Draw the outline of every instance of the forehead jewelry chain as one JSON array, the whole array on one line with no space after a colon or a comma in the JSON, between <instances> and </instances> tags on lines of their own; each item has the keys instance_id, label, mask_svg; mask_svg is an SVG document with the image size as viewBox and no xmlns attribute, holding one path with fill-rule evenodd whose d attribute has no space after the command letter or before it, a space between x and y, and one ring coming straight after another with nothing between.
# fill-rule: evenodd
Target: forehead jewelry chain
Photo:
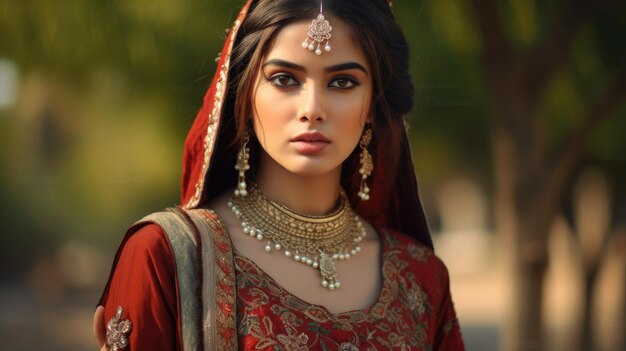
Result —
<instances>
[{"instance_id":1,"label":"forehead jewelry chain","mask_svg":"<svg viewBox=\"0 0 626 351\"><path fill-rule=\"evenodd\" d=\"M345 192L341 191L338 207L330 214L323 216L311 216L299 213L267 198L260 191L257 185L253 183L247 197L232 197L228 205L240 221L244 234L266 243L264 248L267 253L274 251L282 251L285 257L292 259L319 271L322 287L332 290L340 288L341 284L337 276L336 261L347 260L361 251L360 243L366 235L366 231L357 214L351 209Z\"/></svg>"},{"instance_id":2,"label":"forehead jewelry chain","mask_svg":"<svg viewBox=\"0 0 626 351\"><path fill-rule=\"evenodd\" d=\"M321 55L322 53L321 45L325 40L324 51L329 52L331 51L331 47L329 41L332 35L331 33L332 27L323 15L323 2L320 2L320 14L312 22L309 27L307 34L308 37L302 42L302 47L310 51L314 51L317 56Z\"/></svg>"}]
</instances>

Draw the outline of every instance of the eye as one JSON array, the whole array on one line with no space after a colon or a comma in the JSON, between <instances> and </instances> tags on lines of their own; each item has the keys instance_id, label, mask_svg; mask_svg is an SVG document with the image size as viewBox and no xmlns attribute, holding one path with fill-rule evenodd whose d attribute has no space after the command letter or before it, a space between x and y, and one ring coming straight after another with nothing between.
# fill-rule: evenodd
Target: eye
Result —
<instances>
[{"instance_id":1,"label":"eye","mask_svg":"<svg viewBox=\"0 0 626 351\"><path fill-rule=\"evenodd\" d=\"M272 84L280 87L293 86L295 86L299 84L292 76L282 73L284 74L277 74L270 77L269 79Z\"/></svg>"},{"instance_id":2,"label":"eye","mask_svg":"<svg viewBox=\"0 0 626 351\"><path fill-rule=\"evenodd\" d=\"M328 86L333 87L341 89L350 89L354 87L359 85L359 83L354 79L347 77L339 77L335 79Z\"/></svg>"}]
</instances>

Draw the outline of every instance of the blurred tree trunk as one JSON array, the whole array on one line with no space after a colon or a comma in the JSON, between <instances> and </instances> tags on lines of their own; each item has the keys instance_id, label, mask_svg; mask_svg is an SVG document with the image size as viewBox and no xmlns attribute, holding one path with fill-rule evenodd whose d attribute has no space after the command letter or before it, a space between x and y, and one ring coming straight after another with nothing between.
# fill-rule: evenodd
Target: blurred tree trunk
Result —
<instances>
[{"instance_id":1,"label":"blurred tree trunk","mask_svg":"<svg viewBox=\"0 0 626 351\"><path fill-rule=\"evenodd\" d=\"M584 289L583 322L582 330L583 334L582 345L581 350L593 350L595 345L593 331L593 304L595 287L599 270L599 265L595 265L592 267L585 267L591 270L585 271Z\"/></svg>"},{"instance_id":2,"label":"blurred tree trunk","mask_svg":"<svg viewBox=\"0 0 626 351\"><path fill-rule=\"evenodd\" d=\"M600 172L594 170L590 170L585 172L580 176L574 191L575 196L574 203L574 227L577 234L579 252L583 265L583 290L582 329L581 333L582 339L576 350L589 350L598 349L595 341L593 320L595 295L598 278L605 265L612 255L609 243L612 237L611 222L612 195L613 191L606 176Z\"/></svg>"},{"instance_id":3,"label":"blurred tree trunk","mask_svg":"<svg viewBox=\"0 0 626 351\"><path fill-rule=\"evenodd\" d=\"M548 263L547 240L550 225L559 208L560 202L580 160L586 139L592 129L603 119L609 116L626 95L626 74L622 73L607 90L605 95L588 111L584 122L571 132L556 150L548 150L544 127L540 118L540 104L549 83L569 59L573 39L581 26L604 2L570 1L553 27L554 31L542 42L524 51L516 50L505 35L501 23L500 12L495 0L471 0L482 43L484 72L490 89L492 105L492 147L495 177L495 201L496 229L502 239L507 274L510 278L511 300L501 350L546 350L542 335L543 327L542 319L543 283Z\"/></svg>"},{"instance_id":4,"label":"blurred tree trunk","mask_svg":"<svg viewBox=\"0 0 626 351\"><path fill-rule=\"evenodd\" d=\"M493 150L496 191L495 207L498 231L502 238L506 269L510 279L512 305L508 315L504 350L539 350L542 344L542 327L541 320L543 281L548 262L547 251L547 235L552 215L557 212L552 208L558 201L559 190L548 195L543 175L546 171L546 166L541 164L532 151L533 137L539 137L525 125L514 121L530 120L529 116L537 115L536 101L524 101L522 92L501 87L494 99L494 116L502 116L494 121L493 140ZM562 182L556 186L563 186Z\"/></svg>"}]
</instances>

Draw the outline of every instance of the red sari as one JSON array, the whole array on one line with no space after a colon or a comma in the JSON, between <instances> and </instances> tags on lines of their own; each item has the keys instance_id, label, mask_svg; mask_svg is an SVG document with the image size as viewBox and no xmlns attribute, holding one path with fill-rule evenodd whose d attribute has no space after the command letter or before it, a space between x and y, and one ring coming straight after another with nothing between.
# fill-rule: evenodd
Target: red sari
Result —
<instances>
[{"instance_id":1,"label":"red sari","mask_svg":"<svg viewBox=\"0 0 626 351\"><path fill-rule=\"evenodd\" d=\"M441 261L433 254L430 234L419 196L407 134L400 135L402 147L398 150L399 168L390 172L385 159L373 150L374 172L370 179L370 201L358 201L357 193L361 175L347 173L342 182L352 206L359 215L377 228L394 228L379 231L384 248L382 269L383 275L382 289L376 303L363 310L331 315L324 307L309 304L290 294L249 260L233 253L228 233L214 213L203 209L215 197L236 185L237 175L233 168L237 152L231 140L236 133L233 112L234 90L229 91L231 72L231 55L249 10L256 0L247 0L228 34L218 61L215 75L185 142L181 188L181 201L176 216L170 212L154 214L138 222L129 229L117 253L108 283L100 301L105 308L105 320L109 321L107 338L121 350L371 350L464 350L450 295L447 270ZM380 150L390 144L385 135L374 135L374 142ZM391 111L394 119L403 121L402 113ZM393 17L389 10L380 14Z\"/></svg>"}]
</instances>

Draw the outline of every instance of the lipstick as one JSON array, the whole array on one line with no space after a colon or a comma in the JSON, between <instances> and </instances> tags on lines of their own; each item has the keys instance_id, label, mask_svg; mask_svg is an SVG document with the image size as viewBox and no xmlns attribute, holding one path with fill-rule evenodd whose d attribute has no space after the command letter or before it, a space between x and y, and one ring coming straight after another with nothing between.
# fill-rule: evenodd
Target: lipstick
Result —
<instances>
[{"instance_id":1,"label":"lipstick","mask_svg":"<svg viewBox=\"0 0 626 351\"><path fill-rule=\"evenodd\" d=\"M330 144L330 140L326 136L321 133L317 132L306 132L298 135L290 140L291 145L293 145L296 151L304 155L315 155L320 153Z\"/></svg>"}]
</instances>

